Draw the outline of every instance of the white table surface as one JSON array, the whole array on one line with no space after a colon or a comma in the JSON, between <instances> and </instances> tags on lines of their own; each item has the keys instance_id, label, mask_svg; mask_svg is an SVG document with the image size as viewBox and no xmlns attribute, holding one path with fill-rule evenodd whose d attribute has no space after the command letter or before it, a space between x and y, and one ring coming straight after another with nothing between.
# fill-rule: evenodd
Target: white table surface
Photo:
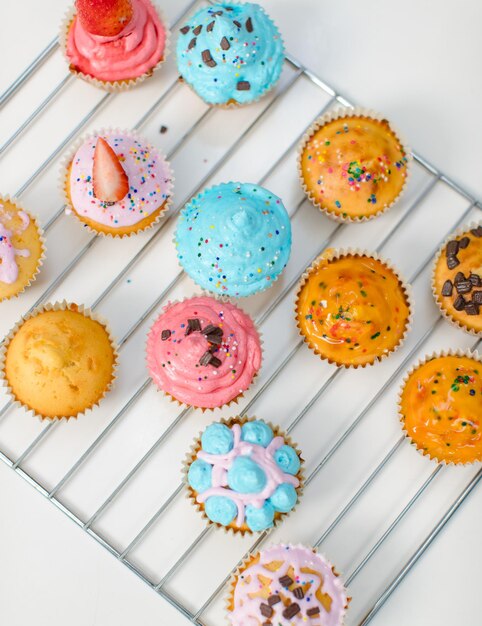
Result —
<instances>
[{"instance_id":1,"label":"white table surface","mask_svg":"<svg viewBox=\"0 0 482 626\"><path fill-rule=\"evenodd\" d=\"M481 198L482 196L482 126L479 115L482 98L482 48L481 44L482 4L477 0L450 1L410 0L400 3L373 0L364 3L318 0L261 0L281 27L290 52L353 100L382 112L396 123L416 150ZM12 626L65 626L184 625L186 621L4 465L0 463L0 623ZM374 626L477 626L481 619L482 542L480 528L482 493L479 487L374 620ZM64 0L24 0L20 2L3 2L0 11L0 93L17 75L54 36L63 9L69 4ZM9 180L2 180L2 192L9 191Z\"/></svg>"}]
</instances>

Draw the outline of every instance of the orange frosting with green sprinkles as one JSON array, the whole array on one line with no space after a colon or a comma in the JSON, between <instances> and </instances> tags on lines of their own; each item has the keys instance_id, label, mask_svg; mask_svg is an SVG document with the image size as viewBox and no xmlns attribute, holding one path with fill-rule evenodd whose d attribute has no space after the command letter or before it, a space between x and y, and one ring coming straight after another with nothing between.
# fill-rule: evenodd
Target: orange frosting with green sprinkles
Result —
<instances>
[{"instance_id":1,"label":"orange frosting with green sprinkles","mask_svg":"<svg viewBox=\"0 0 482 626\"><path fill-rule=\"evenodd\" d=\"M371 217L382 211L394 202L402 191L407 175L408 156L399 139L391 129L387 120L380 120L360 115L352 115L330 121L318 128L307 141L303 147L300 161L302 178L310 199L319 207L341 218L356 218Z\"/></svg>"},{"instance_id":2,"label":"orange frosting with green sprinkles","mask_svg":"<svg viewBox=\"0 0 482 626\"><path fill-rule=\"evenodd\" d=\"M420 366L410 374L402 390L400 407L402 420L405 430L419 450L433 458L442 461L464 464L482 460L482 364L479 360L466 356L442 356L433 358Z\"/></svg>"},{"instance_id":3,"label":"orange frosting with green sprinkles","mask_svg":"<svg viewBox=\"0 0 482 626\"><path fill-rule=\"evenodd\" d=\"M407 328L410 310L407 295L396 273L381 261L365 255L348 254L335 258L323 258L311 269L299 293L297 308L297 320L300 330L309 346L320 356L340 365L353 366L372 364L395 349L401 341Z\"/></svg>"}]
</instances>

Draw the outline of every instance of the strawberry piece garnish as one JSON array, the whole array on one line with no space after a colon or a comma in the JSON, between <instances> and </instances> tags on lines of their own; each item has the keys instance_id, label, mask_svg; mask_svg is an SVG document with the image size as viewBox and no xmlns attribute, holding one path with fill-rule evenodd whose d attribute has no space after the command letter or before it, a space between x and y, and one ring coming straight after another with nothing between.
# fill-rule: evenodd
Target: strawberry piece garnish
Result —
<instances>
[{"instance_id":1,"label":"strawberry piece garnish","mask_svg":"<svg viewBox=\"0 0 482 626\"><path fill-rule=\"evenodd\" d=\"M93 189L95 197L103 202L113 203L121 200L125 197L129 190L129 181L117 155L111 147L103 138L99 137L97 141L94 154L93 169Z\"/></svg>"},{"instance_id":2,"label":"strawberry piece garnish","mask_svg":"<svg viewBox=\"0 0 482 626\"><path fill-rule=\"evenodd\" d=\"M76 0L76 6L78 17L85 30L91 34L96 35L110 37L117 35L122 31L131 20L133 15L131 0Z\"/></svg>"}]
</instances>

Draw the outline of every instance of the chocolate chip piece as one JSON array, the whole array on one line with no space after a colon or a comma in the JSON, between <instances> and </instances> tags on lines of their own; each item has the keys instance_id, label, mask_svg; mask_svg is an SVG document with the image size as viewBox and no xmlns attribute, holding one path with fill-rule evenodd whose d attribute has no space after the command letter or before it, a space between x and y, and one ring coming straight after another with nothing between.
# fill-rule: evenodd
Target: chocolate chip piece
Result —
<instances>
[{"instance_id":1,"label":"chocolate chip piece","mask_svg":"<svg viewBox=\"0 0 482 626\"><path fill-rule=\"evenodd\" d=\"M304 592L302 588L303 587L298 587L293 590L293 592L294 596L298 599L300 599L300 600L304 598Z\"/></svg>"},{"instance_id":2,"label":"chocolate chip piece","mask_svg":"<svg viewBox=\"0 0 482 626\"><path fill-rule=\"evenodd\" d=\"M225 7L225 10L230 12L233 11L233 8L229 7Z\"/></svg>"},{"instance_id":3,"label":"chocolate chip piece","mask_svg":"<svg viewBox=\"0 0 482 626\"><path fill-rule=\"evenodd\" d=\"M451 257L447 257L447 266L449 270L451 270L458 266L460 263L460 262L456 256L449 256Z\"/></svg>"},{"instance_id":4,"label":"chocolate chip piece","mask_svg":"<svg viewBox=\"0 0 482 626\"><path fill-rule=\"evenodd\" d=\"M194 38L189 42L188 47L189 50L194 48L196 45L197 40L198 39Z\"/></svg>"},{"instance_id":5,"label":"chocolate chip piece","mask_svg":"<svg viewBox=\"0 0 482 626\"><path fill-rule=\"evenodd\" d=\"M209 349L208 349L211 354L213 354L217 351L219 350L219 346L214 344L210 345Z\"/></svg>"},{"instance_id":6,"label":"chocolate chip piece","mask_svg":"<svg viewBox=\"0 0 482 626\"><path fill-rule=\"evenodd\" d=\"M464 249L467 248L470 242L470 239L466 236L459 241L459 247L460 249Z\"/></svg>"},{"instance_id":7,"label":"chocolate chip piece","mask_svg":"<svg viewBox=\"0 0 482 626\"><path fill-rule=\"evenodd\" d=\"M248 18L245 25L248 32L252 32L253 30L253 26L251 18Z\"/></svg>"},{"instance_id":8,"label":"chocolate chip piece","mask_svg":"<svg viewBox=\"0 0 482 626\"><path fill-rule=\"evenodd\" d=\"M204 50L202 53L202 59L203 61L207 66L212 68L216 66L217 64L214 59L213 59L209 50Z\"/></svg>"},{"instance_id":9,"label":"chocolate chip piece","mask_svg":"<svg viewBox=\"0 0 482 626\"><path fill-rule=\"evenodd\" d=\"M442 295L445 296L451 296L453 291L453 285L451 281L450 280L446 280L442 288Z\"/></svg>"},{"instance_id":10,"label":"chocolate chip piece","mask_svg":"<svg viewBox=\"0 0 482 626\"><path fill-rule=\"evenodd\" d=\"M171 337L171 333L172 334L170 330L163 330L161 334L161 340L164 341L165 341Z\"/></svg>"},{"instance_id":11,"label":"chocolate chip piece","mask_svg":"<svg viewBox=\"0 0 482 626\"><path fill-rule=\"evenodd\" d=\"M199 320L200 319L188 319L188 325L185 332L185 335L190 335L192 332L201 331L201 324Z\"/></svg>"},{"instance_id":12,"label":"chocolate chip piece","mask_svg":"<svg viewBox=\"0 0 482 626\"><path fill-rule=\"evenodd\" d=\"M242 91L246 91L250 90L251 86L249 81L239 81L237 84L237 90Z\"/></svg>"},{"instance_id":13,"label":"chocolate chip piece","mask_svg":"<svg viewBox=\"0 0 482 626\"><path fill-rule=\"evenodd\" d=\"M186 25L180 29L180 32L184 35L188 33L190 29L190 26Z\"/></svg>"},{"instance_id":14,"label":"chocolate chip piece","mask_svg":"<svg viewBox=\"0 0 482 626\"><path fill-rule=\"evenodd\" d=\"M230 44L227 38L225 37L223 37L220 44L222 49L224 50L228 50L230 48Z\"/></svg>"},{"instance_id":15,"label":"chocolate chip piece","mask_svg":"<svg viewBox=\"0 0 482 626\"><path fill-rule=\"evenodd\" d=\"M472 285L470 281L471 280L462 280L464 281L459 281L455 286L458 293L461 294L469 293L472 289Z\"/></svg>"},{"instance_id":16,"label":"chocolate chip piece","mask_svg":"<svg viewBox=\"0 0 482 626\"><path fill-rule=\"evenodd\" d=\"M454 308L458 311L462 311L465 307L466 302L463 296L460 295L455 299L454 304Z\"/></svg>"},{"instance_id":17,"label":"chocolate chip piece","mask_svg":"<svg viewBox=\"0 0 482 626\"><path fill-rule=\"evenodd\" d=\"M207 26L207 30L208 32L212 32L213 29L215 24L215 21L210 22Z\"/></svg>"},{"instance_id":18,"label":"chocolate chip piece","mask_svg":"<svg viewBox=\"0 0 482 626\"><path fill-rule=\"evenodd\" d=\"M202 25L200 25L193 29L193 34L197 36L201 33L202 29Z\"/></svg>"},{"instance_id":19,"label":"chocolate chip piece","mask_svg":"<svg viewBox=\"0 0 482 626\"><path fill-rule=\"evenodd\" d=\"M215 11L217 12L213 12L212 15L215 16L222 16L223 12L224 11Z\"/></svg>"},{"instance_id":20,"label":"chocolate chip piece","mask_svg":"<svg viewBox=\"0 0 482 626\"><path fill-rule=\"evenodd\" d=\"M469 279L471 283L474 287L477 287L482 286L482 280L478 274L471 273L469 276Z\"/></svg>"},{"instance_id":21,"label":"chocolate chip piece","mask_svg":"<svg viewBox=\"0 0 482 626\"><path fill-rule=\"evenodd\" d=\"M314 616L319 614L320 612L320 611L319 607L314 607L307 610L307 616L313 617Z\"/></svg>"},{"instance_id":22,"label":"chocolate chip piece","mask_svg":"<svg viewBox=\"0 0 482 626\"><path fill-rule=\"evenodd\" d=\"M456 284L462 281L465 281L465 276L462 272L458 272L455 277L454 279L454 283Z\"/></svg>"},{"instance_id":23,"label":"chocolate chip piece","mask_svg":"<svg viewBox=\"0 0 482 626\"><path fill-rule=\"evenodd\" d=\"M210 363L212 356L211 352L210 351L206 351L202 356L199 361L199 364L202 366L208 366Z\"/></svg>"},{"instance_id":24,"label":"chocolate chip piece","mask_svg":"<svg viewBox=\"0 0 482 626\"><path fill-rule=\"evenodd\" d=\"M459 244L457 240L453 240L449 241L446 247L446 255L447 257L454 256L457 254L459 248Z\"/></svg>"},{"instance_id":25,"label":"chocolate chip piece","mask_svg":"<svg viewBox=\"0 0 482 626\"><path fill-rule=\"evenodd\" d=\"M479 225L477 228L473 229L471 229L471 233L476 237L478 238L482 237L482 225Z\"/></svg>"},{"instance_id":26,"label":"chocolate chip piece","mask_svg":"<svg viewBox=\"0 0 482 626\"><path fill-rule=\"evenodd\" d=\"M263 622L262 626L272 626L272 622L270 621L267 621Z\"/></svg>"},{"instance_id":27,"label":"chocolate chip piece","mask_svg":"<svg viewBox=\"0 0 482 626\"><path fill-rule=\"evenodd\" d=\"M236 20L233 20L233 23L239 28L243 27L242 26L240 22Z\"/></svg>"},{"instance_id":28,"label":"chocolate chip piece","mask_svg":"<svg viewBox=\"0 0 482 626\"><path fill-rule=\"evenodd\" d=\"M280 583L283 587L288 587L292 585L293 583L293 579L287 575L286 575L278 579Z\"/></svg>"},{"instance_id":29,"label":"chocolate chip piece","mask_svg":"<svg viewBox=\"0 0 482 626\"><path fill-rule=\"evenodd\" d=\"M471 301L472 302L468 302L465 306L465 312L469 315L478 315L479 313L479 306L480 305L475 302Z\"/></svg>"},{"instance_id":30,"label":"chocolate chip piece","mask_svg":"<svg viewBox=\"0 0 482 626\"><path fill-rule=\"evenodd\" d=\"M216 368L220 367L222 363L221 360L213 355L212 354L210 360L209 364Z\"/></svg>"},{"instance_id":31,"label":"chocolate chip piece","mask_svg":"<svg viewBox=\"0 0 482 626\"><path fill-rule=\"evenodd\" d=\"M165 134L169 128L164 125L163 124L160 128L160 131L159 131L161 134Z\"/></svg>"},{"instance_id":32,"label":"chocolate chip piece","mask_svg":"<svg viewBox=\"0 0 482 626\"><path fill-rule=\"evenodd\" d=\"M474 291L472 295L472 301L479 305L482 304L482 291Z\"/></svg>"},{"instance_id":33,"label":"chocolate chip piece","mask_svg":"<svg viewBox=\"0 0 482 626\"><path fill-rule=\"evenodd\" d=\"M202 331L202 334L206 336L206 337L210 342L215 343L215 341L212 341L213 338L218 337L222 338L223 332L221 328L212 324L207 325Z\"/></svg>"},{"instance_id":34,"label":"chocolate chip piece","mask_svg":"<svg viewBox=\"0 0 482 626\"><path fill-rule=\"evenodd\" d=\"M269 605L272 606L280 602L281 601L281 597L279 595L275 594L276 595L271 595L267 600Z\"/></svg>"},{"instance_id":35,"label":"chocolate chip piece","mask_svg":"<svg viewBox=\"0 0 482 626\"><path fill-rule=\"evenodd\" d=\"M291 604L284 610L282 614L284 618L289 619L290 619L300 612L300 608L298 604L294 603L292 604Z\"/></svg>"},{"instance_id":36,"label":"chocolate chip piece","mask_svg":"<svg viewBox=\"0 0 482 626\"><path fill-rule=\"evenodd\" d=\"M268 604L264 603L260 603L260 611L263 616L268 618L272 616L274 612L272 608Z\"/></svg>"}]
</instances>

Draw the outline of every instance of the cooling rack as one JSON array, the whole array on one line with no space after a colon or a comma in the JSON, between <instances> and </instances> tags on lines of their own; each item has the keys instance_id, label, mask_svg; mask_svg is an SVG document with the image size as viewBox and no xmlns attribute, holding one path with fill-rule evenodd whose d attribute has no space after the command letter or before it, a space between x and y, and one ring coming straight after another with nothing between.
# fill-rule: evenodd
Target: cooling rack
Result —
<instances>
[{"instance_id":1,"label":"cooling rack","mask_svg":"<svg viewBox=\"0 0 482 626\"><path fill-rule=\"evenodd\" d=\"M305 200L298 183L295 164L296 147L306 127L319 115L337 106L353 104L288 54L278 89L259 103L230 112L207 107L178 79L172 57L160 73L136 90L119 95L103 94L66 73L54 38L0 97L0 107L5 124L0 139L0 172L4 181L21 181L17 189L6 189L39 215L46 233L48 258L39 279L20 299L3 303L0 330L4 335L19 317L44 302L62 299L84 303L108 318L120 345L120 369L116 388L96 411L78 421L43 423L31 419L0 395L0 459L182 614L190 624L222 624L224 584L245 553L269 541L302 542L318 546L343 573L353 599L346 623L361 626L368 624L479 483L482 473L477 467L449 468L430 463L404 441L396 418L396 397L404 372L423 355L442 348L477 348L480 341L451 327L441 318L429 291L432 258L445 237L462 224L481 217L481 203L417 153L407 191L397 207L367 224L336 225ZM227 180L247 180L263 184L282 197L290 213L294 236L293 255L283 276L269 291L239 302L255 319L264 337L265 363L257 382L234 409L202 413L169 402L151 386L144 363L144 342L149 325L166 301L197 292L195 286L179 268L172 242L176 215L188 199L205 186ZM205 525L183 496L180 464L194 437L212 420L235 413L257 415L277 423L291 434L305 456L307 482L301 506L277 529L254 537L234 538ZM354 371L333 368L313 355L299 339L293 319L293 303L300 274L326 247L355 246L377 251L392 260L414 287L415 315L412 330L402 348L378 366ZM95 238L65 214L56 187L59 160L67 147L81 133L108 125L135 128L167 153L176 174L174 206L158 228L123 241ZM173 33L201 2L175 2L169 16ZM37 159L26 181L23 155L34 146ZM40 86L44 75L49 76L47 93ZM42 98L30 97L33 82Z\"/></svg>"}]
</instances>

